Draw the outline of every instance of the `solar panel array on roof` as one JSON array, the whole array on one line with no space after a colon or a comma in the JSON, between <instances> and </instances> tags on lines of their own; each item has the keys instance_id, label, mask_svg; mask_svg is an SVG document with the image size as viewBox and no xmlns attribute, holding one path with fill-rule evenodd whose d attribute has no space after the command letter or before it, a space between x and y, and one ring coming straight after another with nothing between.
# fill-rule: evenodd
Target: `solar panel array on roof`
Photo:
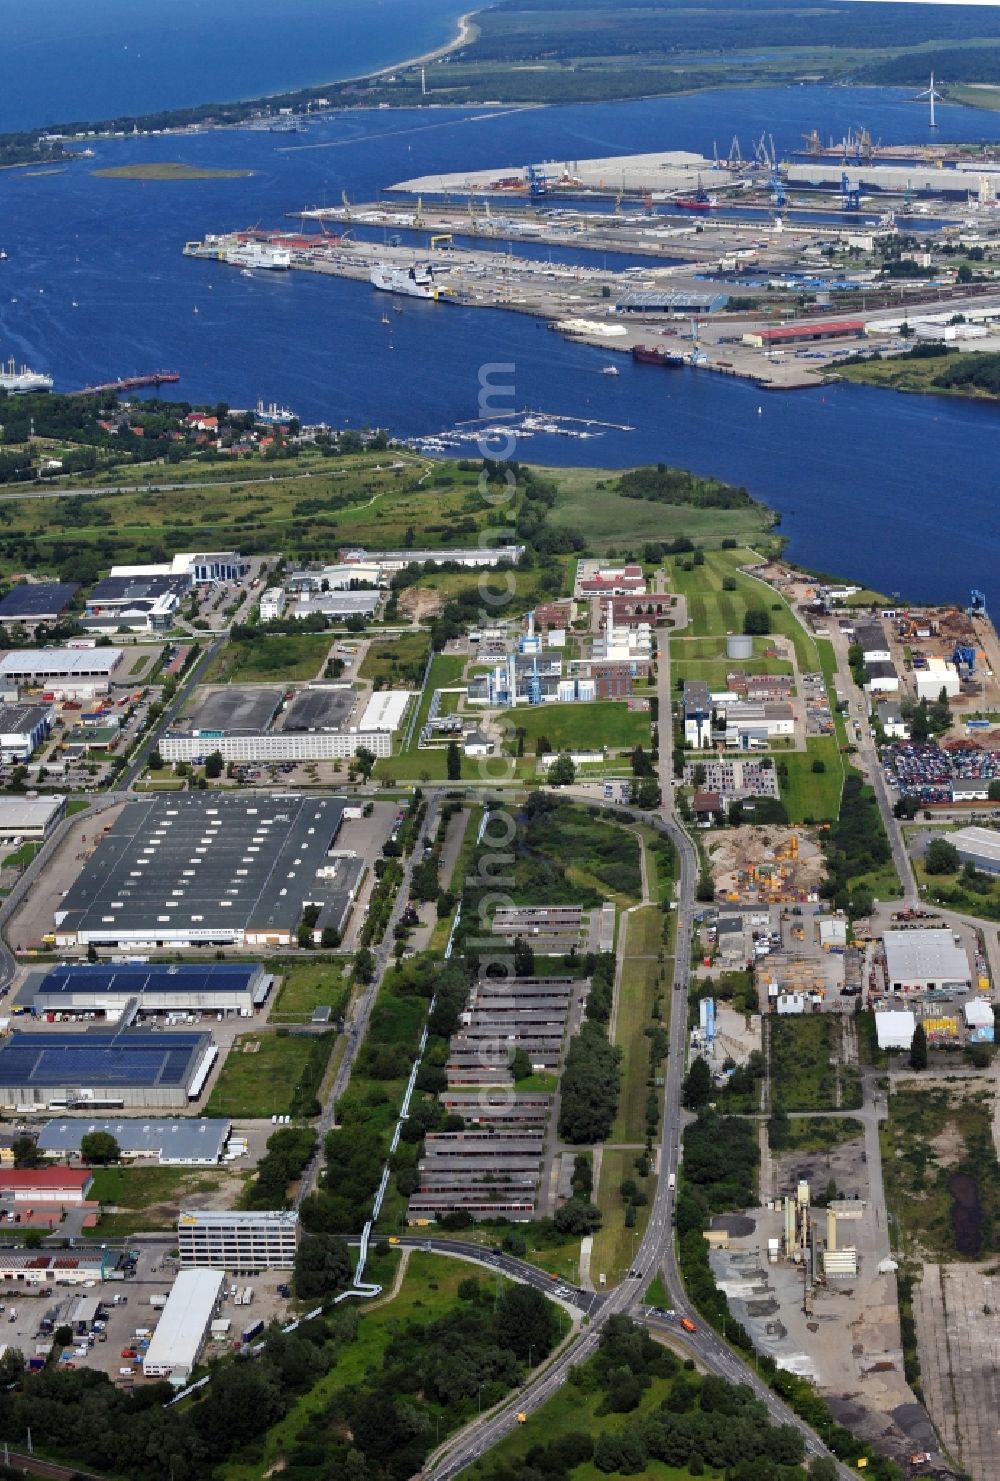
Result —
<instances>
[{"instance_id":1,"label":"solar panel array on roof","mask_svg":"<svg viewBox=\"0 0 1000 1481\"><path fill-rule=\"evenodd\" d=\"M156 965L131 964L126 966L95 964L67 964L58 966L46 973L39 990L43 995L83 991L128 997L159 993L212 993L249 992L252 980L260 968L257 963L239 964L202 964Z\"/></svg>"},{"instance_id":2,"label":"solar panel array on roof","mask_svg":"<svg viewBox=\"0 0 1000 1481\"><path fill-rule=\"evenodd\" d=\"M15 1033L0 1048L0 1087L56 1088L93 1086L180 1087L185 1085L201 1052L211 1044L210 1036L200 1033L167 1033L135 1030L116 1033Z\"/></svg>"},{"instance_id":3,"label":"solar panel array on roof","mask_svg":"<svg viewBox=\"0 0 1000 1481\"><path fill-rule=\"evenodd\" d=\"M19 583L0 600L0 621L15 621L21 618L38 619L61 614L70 604L79 586L75 583L40 582L40 583Z\"/></svg>"}]
</instances>

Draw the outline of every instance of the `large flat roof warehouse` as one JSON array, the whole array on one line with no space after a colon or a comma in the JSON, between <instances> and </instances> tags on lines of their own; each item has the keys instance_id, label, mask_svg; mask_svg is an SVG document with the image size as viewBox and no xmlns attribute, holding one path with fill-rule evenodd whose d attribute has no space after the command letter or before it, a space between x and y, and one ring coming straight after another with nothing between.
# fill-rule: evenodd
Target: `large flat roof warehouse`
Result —
<instances>
[{"instance_id":1,"label":"large flat roof warehouse","mask_svg":"<svg viewBox=\"0 0 1000 1481\"><path fill-rule=\"evenodd\" d=\"M203 694L188 719L191 730L204 736L214 734L254 734L267 729L276 714L284 693L284 688L233 685Z\"/></svg>"},{"instance_id":2,"label":"large flat roof warehouse","mask_svg":"<svg viewBox=\"0 0 1000 1481\"><path fill-rule=\"evenodd\" d=\"M16 837L44 838L57 819L62 815L66 800L61 794L31 798L6 795L0 797L0 841Z\"/></svg>"},{"instance_id":3,"label":"large flat roof warehouse","mask_svg":"<svg viewBox=\"0 0 1000 1481\"><path fill-rule=\"evenodd\" d=\"M7 1106L69 1104L76 1105L181 1105L197 1094L218 1051L206 1033L131 1030L68 1032L15 1032L0 1045L0 1104Z\"/></svg>"},{"instance_id":4,"label":"large flat roof warehouse","mask_svg":"<svg viewBox=\"0 0 1000 1481\"><path fill-rule=\"evenodd\" d=\"M138 1013L182 1011L236 1012L249 1017L265 1000L273 979L259 963L161 964L129 964L124 965L84 964L62 964L49 970L30 974L16 998L37 1013L52 1011L81 1011L119 1013L134 999Z\"/></svg>"},{"instance_id":5,"label":"large flat roof warehouse","mask_svg":"<svg viewBox=\"0 0 1000 1481\"><path fill-rule=\"evenodd\" d=\"M181 1270L175 1280L143 1359L143 1373L150 1377L166 1377L182 1382L187 1380L198 1359L218 1303L225 1277L223 1271L204 1268Z\"/></svg>"},{"instance_id":6,"label":"large flat roof warehouse","mask_svg":"<svg viewBox=\"0 0 1000 1481\"><path fill-rule=\"evenodd\" d=\"M162 796L127 803L59 905L55 918L57 945L96 943L155 946L205 943L247 945L287 944L293 938L306 904L320 904L320 923L341 926L350 902L344 898L343 873L330 856L343 817L344 801L338 798L194 793Z\"/></svg>"},{"instance_id":7,"label":"large flat roof warehouse","mask_svg":"<svg viewBox=\"0 0 1000 1481\"><path fill-rule=\"evenodd\" d=\"M987 872L1000 873L1000 831L982 827L966 827L948 835L948 841L953 844L964 862L971 862L978 868Z\"/></svg>"},{"instance_id":8,"label":"large flat roof warehouse","mask_svg":"<svg viewBox=\"0 0 1000 1481\"><path fill-rule=\"evenodd\" d=\"M354 704L354 693L349 685L311 686L297 693L283 716L283 731L290 732L338 731L347 723Z\"/></svg>"},{"instance_id":9,"label":"large flat roof warehouse","mask_svg":"<svg viewBox=\"0 0 1000 1481\"><path fill-rule=\"evenodd\" d=\"M36 623L48 618L55 619L69 607L79 587L77 583L40 582L36 583L22 582L12 588L0 601L0 622L24 621Z\"/></svg>"},{"instance_id":10,"label":"large flat roof warehouse","mask_svg":"<svg viewBox=\"0 0 1000 1481\"><path fill-rule=\"evenodd\" d=\"M36 680L74 678L109 678L123 659L122 649L102 647L51 648L28 649L5 653L0 660L0 683L25 684Z\"/></svg>"},{"instance_id":11,"label":"large flat roof warehouse","mask_svg":"<svg viewBox=\"0 0 1000 1481\"><path fill-rule=\"evenodd\" d=\"M395 731L399 728L411 697L410 691L385 690L373 693L369 701L359 724L359 729L363 731L386 730Z\"/></svg>"},{"instance_id":12,"label":"large flat roof warehouse","mask_svg":"<svg viewBox=\"0 0 1000 1481\"><path fill-rule=\"evenodd\" d=\"M141 1158L155 1159L160 1165L216 1165L220 1161L233 1124L222 1118L176 1118L152 1120L146 1117L118 1117L99 1120L79 1116L48 1121L40 1130L36 1144L39 1152L52 1157L79 1156L83 1138L92 1132L105 1132L114 1138L124 1159Z\"/></svg>"},{"instance_id":13,"label":"large flat roof warehouse","mask_svg":"<svg viewBox=\"0 0 1000 1481\"><path fill-rule=\"evenodd\" d=\"M922 989L971 983L971 970L967 952L957 944L951 930L930 928L914 930L887 930L884 934L887 979L891 990Z\"/></svg>"}]
</instances>

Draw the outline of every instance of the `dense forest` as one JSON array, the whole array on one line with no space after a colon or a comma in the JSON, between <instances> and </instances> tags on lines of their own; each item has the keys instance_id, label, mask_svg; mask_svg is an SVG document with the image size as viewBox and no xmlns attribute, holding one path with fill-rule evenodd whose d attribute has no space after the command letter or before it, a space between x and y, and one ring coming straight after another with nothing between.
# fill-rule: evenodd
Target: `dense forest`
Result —
<instances>
[{"instance_id":1,"label":"dense forest","mask_svg":"<svg viewBox=\"0 0 1000 1481\"><path fill-rule=\"evenodd\" d=\"M699 477L689 472L660 463L655 466L638 467L623 474L614 486L614 491L624 497L659 502L667 504L730 509L752 506L755 502L745 488L730 485L715 479Z\"/></svg>"}]
</instances>

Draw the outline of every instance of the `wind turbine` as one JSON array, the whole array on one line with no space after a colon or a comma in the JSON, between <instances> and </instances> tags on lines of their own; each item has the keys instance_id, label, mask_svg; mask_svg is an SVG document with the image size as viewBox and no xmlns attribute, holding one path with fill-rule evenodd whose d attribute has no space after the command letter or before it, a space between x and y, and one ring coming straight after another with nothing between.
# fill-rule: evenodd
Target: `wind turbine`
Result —
<instances>
[{"instance_id":1,"label":"wind turbine","mask_svg":"<svg viewBox=\"0 0 1000 1481\"><path fill-rule=\"evenodd\" d=\"M936 91L934 84L934 75L932 71L930 78L930 85L928 89L916 95L916 101L928 99L930 104L930 128L934 130L937 126L935 114L935 102L944 100L943 95Z\"/></svg>"}]
</instances>

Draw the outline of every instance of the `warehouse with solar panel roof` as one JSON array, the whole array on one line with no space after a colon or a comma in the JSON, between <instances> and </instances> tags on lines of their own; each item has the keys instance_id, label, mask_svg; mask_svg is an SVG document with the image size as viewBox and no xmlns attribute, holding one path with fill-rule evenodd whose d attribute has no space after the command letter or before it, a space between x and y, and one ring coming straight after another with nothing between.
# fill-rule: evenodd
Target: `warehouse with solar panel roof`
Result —
<instances>
[{"instance_id":1,"label":"warehouse with solar panel roof","mask_svg":"<svg viewBox=\"0 0 1000 1481\"><path fill-rule=\"evenodd\" d=\"M196 793L165 795L127 802L88 859L54 912L56 946L149 949L204 947L270 948L293 945L304 913L309 908L317 941L327 926L343 932L363 876L364 862L353 850L336 847L346 802L338 797Z\"/></svg>"},{"instance_id":2,"label":"warehouse with solar panel roof","mask_svg":"<svg viewBox=\"0 0 1000 1481\"><path fill-rule=\"evenodd\" d=\"M133 1029L103 1030L16 1032L0 1044L0 1110L26 1112L44 1110L161 1109L186 1107L200 1095L219 1052L209 1033Z\"/></svg>"},{"instance_id":3,"label":"warehouse with solar panel roof","mask_svg":"<svg viewBox=\"0 0 1000 1481\"><path fill-rule=\"evenodd\" d=\"M15 997L15 1005L37 1016L52 1017L64 1013L100 1015L111 1021L130 1023L138 1019L194 1014L212 1014L225 1017L250 1017L265 1004L274 978L259 963L152 964L138 963L116 964L61 964L54 968L31 972Z\"/></svg>"}]
</instances>

